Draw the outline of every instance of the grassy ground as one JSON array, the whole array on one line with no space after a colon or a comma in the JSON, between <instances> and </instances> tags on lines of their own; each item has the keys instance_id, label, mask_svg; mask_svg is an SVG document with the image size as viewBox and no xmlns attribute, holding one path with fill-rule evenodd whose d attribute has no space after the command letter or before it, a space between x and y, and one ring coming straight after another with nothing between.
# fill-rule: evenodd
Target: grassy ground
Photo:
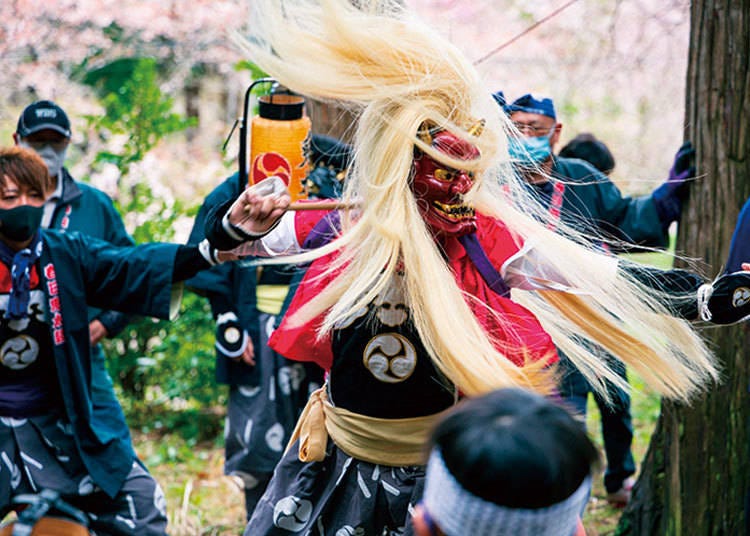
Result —
<instances>
[{"instance_id":1,"label":"grassy ground","mask_svg":"<svg viewBox=\"0 0 750 536\"><path fill-rule=\"evenodd\" d=\"M142 434L135 431L134 438L137 452L164 490L166 496L169 519L169 532L171 536L222 535L241 535L245 525L244 494L233 479L223 475L223 448L220 441L190 444L176 434Z\"/></svg>"},{"instance_id":2,"label":"grassy ground","mask_svg":"<svg viewBox=\"0 0 750 536\"><path fill-rule=\"evenodd\" d=\"M641 380L630 375L630 382L633 387L631 411L632 410L634 429L633 452L638 472L649 443L651 434L659 414L659 397L648 393L644 389ZM606 502L606 492L603 485L603 467L594 480L594 488L584 518L584 523L588 536L613 536L622 509L613 508ZM598 408L591 398L589 400L587 425L591 436L598 446L603 457L603 449Z\"/></svg>"}]
</instances>

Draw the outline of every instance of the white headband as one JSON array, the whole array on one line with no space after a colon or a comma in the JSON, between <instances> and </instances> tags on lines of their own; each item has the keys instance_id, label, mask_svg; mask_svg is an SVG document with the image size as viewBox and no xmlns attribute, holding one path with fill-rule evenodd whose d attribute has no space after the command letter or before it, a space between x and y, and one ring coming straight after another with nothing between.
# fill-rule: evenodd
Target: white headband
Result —
<instances>
[{"instance_id":1,"label":"white headband","mask_svg":"<svg viewBox=\"0 0 750 536\"><path fill-rule=\"evenodd\" d=\"M578 520L589 497L591 485L591 476L587 477L573 494L563 501L545 508L533 509L508 508L482 499L465 490L455 479L446 467L438 449L433 449L427 467L425 488L423 502L427 511L447 536L460 536L468 534L480 534L484 536L573 536Z\"/></svg>"}]
</instances>

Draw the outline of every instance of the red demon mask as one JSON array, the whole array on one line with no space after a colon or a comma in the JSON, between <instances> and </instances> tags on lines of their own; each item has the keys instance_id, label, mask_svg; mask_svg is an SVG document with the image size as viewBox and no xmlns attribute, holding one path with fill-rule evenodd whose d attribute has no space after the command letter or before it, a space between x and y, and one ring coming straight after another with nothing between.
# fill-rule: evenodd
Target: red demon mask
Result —
<instances>
[{"instance_id":1,"label":"red demon mask","mask_svg":"<svg viewBox=\"0 0 750 536\"><path fill-rule=\"evenodd\" d=\"M448 168L418 150L414 160L411 187L423 218L435 237L446 235L461 236L476 231L476 216L473 208L464 203L463 197L471 188L474 182L473 172ZM454 158L462 160L476 160L480 153L475 146L445 130L438 132L431 137L431 145L439 151Z\"/></svg>"}]
</instances>

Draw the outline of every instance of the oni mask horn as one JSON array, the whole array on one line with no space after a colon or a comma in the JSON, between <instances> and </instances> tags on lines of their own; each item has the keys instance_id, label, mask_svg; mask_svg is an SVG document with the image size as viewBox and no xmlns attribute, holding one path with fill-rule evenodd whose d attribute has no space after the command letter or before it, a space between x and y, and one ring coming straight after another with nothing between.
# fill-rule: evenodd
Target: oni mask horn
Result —
<instances>
[{"instance_id":1,"label":"oni mask horn","mask_svg":"<svg viewBox=\"0 0 750 536\"><path fill-rule=\"evenodd\" d=\"M468 132L471 136L478 137L482 134L486 123L485 119L480 119L473 125L468 129Z\"/></svg>"},{"instance_id":2,"label":"oni mask horn","mask_svg":"<svg viewBox=\"0 0 750 536\"><path fill-rule=\"evenodd\" d=\"M433 127L426 122L424 122L419 128L417 133L417 137L428 146L431 146L433 141L432 130Z\"/></svg>"},{"instance_id":3,"label":"oni mask horn","mask_svg":"<svg viewBox=\"0 0 750 536\"><path fill-rule=\"evenodd\" d=\"M431 146L433 141L433 133L437 128L425 121L420 127L417 133L417 137L427 145ZM467 131L470 136L479 137L482 133L485 127L486 123L485 119L480 119L471 126Z\"/></svg>"}]
</instances>

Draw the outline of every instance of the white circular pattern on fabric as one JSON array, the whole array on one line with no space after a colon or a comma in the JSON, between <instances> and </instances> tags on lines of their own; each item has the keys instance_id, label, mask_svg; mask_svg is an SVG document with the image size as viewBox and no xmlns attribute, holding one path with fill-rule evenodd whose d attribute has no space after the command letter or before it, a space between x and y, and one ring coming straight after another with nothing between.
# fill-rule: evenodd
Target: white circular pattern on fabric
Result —
<instances>
[{"instance_id":1,"label":"white circular pattern on fabric","mask_svg":"<svg viewBox=\"0 0 750 536\"><path fill-rule=\"evenodd\" d=\"M274 526L288 531L295 532L302 530L310 519L313 507L311 502L294 496L287 496L278 501L274 508Z\"/></svg>"},{"instance_id":2,"label":"white circular pattern on fabric","mask_svg":"<svg viewBox=\"0 0 750 536\"><path fill-rule=\"evenodd\" d=\"M306 376L306 372L304 366L299 363L292 364L294 365L280 367L277 373L278 375L278 385L281 391L285 396L289 396L293 391L297 392L302 382Z\"/></svg>"},{"instance_id":3,"label":"white circular pattern on fabric","mask_svg":"<svg viewBox=\"0 0 750 536\"><path fill-rule=\"evenodd\" d=\"M241 395L245 397L250 398L257 396L261 391L261 386L238 386L238 390Z\"/></svg>"},{"instance_id":4,"label":"white circular pattern on fabric","mask_svg":"<svg viewBox=\"0 0 750 536\"><path fill-rule=\"evenodd\" d=\"M92 477L89 475L85 475L81 480L78 485L78 491L79 495L89 495L93 493L95 489L94 483Z\"/></svg>"},{"instance_id":5,"label":"white circular pattern on fabric","mask_svg":"<svg viewBox=\"0 0 750 536\"><path fill-rule=\"evenodd\" d=\"M399 383L409 378L416 368L416 350L412 343L402 335L396 333L378 334L365 347L363 358L364 364L377 380L387 383Z\"/></svg>"},{"instance_id":6,"label":"white circular pattern on fabric","mask_svg":"<svg viewBox=\"0 0 750 536\"><path fill-rule=\"evenodd\" d=\"M236 344L240 340L241 334L239 330L235 327L230 327L225 330L224 334L226 341L230 344Z\"/></svg>"},{"instance_id":7,"label":"white circular pattern on fabric","mask_svg":"<svg viewBox=\"0 0 750 536\"><path fill-rule=\"evenodd\" d=\"M390 327L396 327L401 325L407 321L408 317L408 309L404 301L404 297L399 285L393 285L387 289L376 298L374 302L376 315L380 322Z\"/></svg>"},{"instance_id":8,"label":"white circular pattern on fabric","mask_svg":"<svg viewBox=\"0 0 750 536\"><path fill-rule=\"evenodd\" d=\"M750 288L746 287L739 287L734 291L732 299L732 303L733 307L738 308L743 306L750 302Z\"/></svg>"},{"instance_id":9,"label":"white circular pattern on fabric","mask_svg":"<svg viewBox=\"0 0 750 536\"><path fill-rule=\"evenodd\" d=\"M27 421L26 417L21 419L6 417L0 417L0 422L4 425L11 428L15 428L23 426Z\"/></svg>"},{"instance_id":10,"label":"white circular pattern on fabric","mask_svg":"<svg viewBox=\"0 0 750 536\"><path fill-rule=\"evenodd\" d=\"M13 370L20 370L27 367L36 361L39 353L39 346L36 340L26 335L20 335L6 341L0 348L0 360L4 366Z\"/></svg>"},{"instance_id":11,"label":"white circular pattern on fabric","mask_svg":"<svg viewBox=\"0 0 750 536\"><path fill-rule=\"evenodd\" d=\"M345 525L345 526L338 530L335 534L335 536L366 536L366 532L364 528L360 527L355 528L349 525Z\"/></svg>"},{"instance_id":12,"label":"white circular pattern on fabric","mask_svg":"<svg viewBox=\"0 0 750 536\"><path fill-rule=\"evenodd\" d=\"M281 452L285 446L283 442L284 438L284 430L283 426L279 423L274 423L267 431L265 435L265 440L267 445L272 451L277 452Z\"/></svg>"}]
</instances>

